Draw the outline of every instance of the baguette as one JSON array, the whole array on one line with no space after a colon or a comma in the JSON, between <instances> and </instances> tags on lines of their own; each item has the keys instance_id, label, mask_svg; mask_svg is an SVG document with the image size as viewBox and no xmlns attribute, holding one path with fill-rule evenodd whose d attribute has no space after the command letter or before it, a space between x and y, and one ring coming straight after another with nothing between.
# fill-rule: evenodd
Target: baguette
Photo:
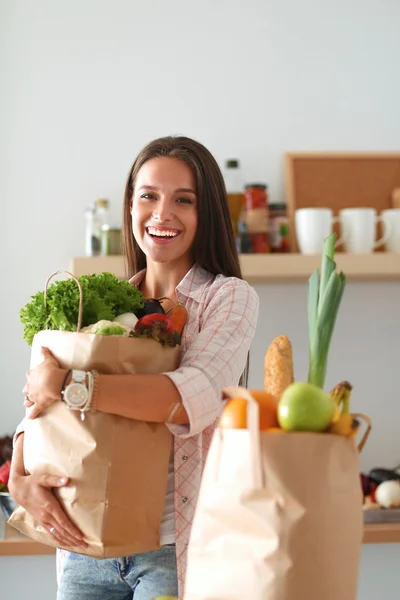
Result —
<instances>
[{"instance_id":1,"label":"baguette","mask_svg":"<svg viewBox=\"0 0 400 600\"><path fill-rule=\"evenodd\" d=\"M264 387L265 391L273 395L279 400L283 392L294 380L293 366L292 349L291 343L287 336L281 335L274 339L268 348L265 356L264 365Z\"/></svg>"}]
</instances>

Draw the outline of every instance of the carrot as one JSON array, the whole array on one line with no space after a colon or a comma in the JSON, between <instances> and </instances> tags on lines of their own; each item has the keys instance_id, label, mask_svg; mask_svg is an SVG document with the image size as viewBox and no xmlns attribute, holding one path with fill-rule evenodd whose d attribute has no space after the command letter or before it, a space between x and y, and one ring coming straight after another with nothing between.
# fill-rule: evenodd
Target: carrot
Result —
<instances>
[{"instance_id":1,"label":"carrot","mask_svg":"<svg viewBox=\"0 0 400 600\"><path fill-rule=\"evenodd\" d=\"M178 303L170 309L167 313L167 315L171 320L173 324L175 329L180 336L182 333L188 317L188 312L184 305L180 303Z\"/></svg>"}]
</instances>

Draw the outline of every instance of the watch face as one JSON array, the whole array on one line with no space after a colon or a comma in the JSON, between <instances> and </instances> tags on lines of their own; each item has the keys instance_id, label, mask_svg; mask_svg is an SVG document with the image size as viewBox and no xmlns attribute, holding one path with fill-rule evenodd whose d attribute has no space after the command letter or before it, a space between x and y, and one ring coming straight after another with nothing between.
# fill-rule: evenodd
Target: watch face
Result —
<instances>
[{"instance_id":1,"label":"watch face","mask_svg":"<svg viewBox=\"0 0 400 600\"><path fill-rule=\"evenodd\" d=\"M85 385L78 383L71 383L66 389L64 395L65 400L68 405L79 408L79 407L84 406L88 399L88 391Z\"/></svg>"}]
</instances>

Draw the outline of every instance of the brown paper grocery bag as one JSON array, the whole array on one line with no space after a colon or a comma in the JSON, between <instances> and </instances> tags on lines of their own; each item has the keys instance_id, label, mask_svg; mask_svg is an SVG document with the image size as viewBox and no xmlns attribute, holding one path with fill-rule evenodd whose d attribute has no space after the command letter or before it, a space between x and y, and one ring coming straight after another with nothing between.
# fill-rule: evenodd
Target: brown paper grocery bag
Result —
<instances>
[{"instance_id":1,"label":"brown paper grocery bag","mask_svg":"<svg viewBox=\"0 0 400 600\"><path fill-rule=\"evenodd\" d=\"M248 401L248 430L216 429L206 463L188 549L188 563L184 600L355 600L356 596L363 531L362 497L360 486L358 453L352 442L340 436L328 434L302 433L258 432L258 406L247 390L240 388L225 389L227 397L246 397Z\"/></svg>"},{"instance_id":2,"label":"brown paper grocery bag","mask_svg":"<svg viewBox=\"0 0 400 600\"><path fill-rule=\"evenodd\" d=\"M63 402L56 402L36 419L26 421L24 440L24 459L26 471L32 474L46 473L70 477L70 485L54 491L72 522L84 533L88 548L65 548L97 558L116 557L159 549L159 529L165 501L172 437L165 424L147 423L98 412L88 412L83 422L79 411L70 410ZM180 347L166 348L155 340L46 330L35 335L32 346L31 369L42 361L40 347L47 346L63 368L86 370L95 369L102 373L159 373L175 370L179 365ZM20 506L13 513L7 522L36 541L56 547L51 534ZM79 332L81 314L77 324ZM136 401L132 391L132 402Z\"/></svg>"}]
</instances>

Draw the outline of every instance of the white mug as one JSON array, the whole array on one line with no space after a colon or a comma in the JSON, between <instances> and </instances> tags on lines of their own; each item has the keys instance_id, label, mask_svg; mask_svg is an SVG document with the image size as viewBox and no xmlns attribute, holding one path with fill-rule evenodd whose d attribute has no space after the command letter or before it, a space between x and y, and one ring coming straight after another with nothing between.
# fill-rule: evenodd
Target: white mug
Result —
<instances>
[{"instance_id":1,"label":"white mug","mask_svg":"<svg viewBox=\"0 0 400 600\"><path fill-rule=\"evenodd\" d=\"M389 236L386 242L386 250L390 252L400 253L400 208L396 209L389 209L381 211L381 216L384 222L390 229Z\"/></svg>"},{"instance_id":2,"label":"white mug","mask_svg":"<svg viewBox=\"0 0 400 600\"><path fill-rule=\"evenodd\" d=\"M346 252L360 254L371 253L376 248L384 244L388 239L390 231L390 226L379 216L377 216L377 211L373 208L347 208L340 211L340 216L344 238L344 248ZM380 239L376 240L376 226L378 222L383 222L384 233Z\"/></svg>"},{"instance_id":3,"label":"white mug","mask_svg":"<svg viewBox=\"0 0 400 600\"><path fill-rule=\"evenodd\" d=\"M340 219L333 216L333 211L328 208L321 208L302 208L295 211L295 228L297 243L302 254L318 254L322 253L324 241L332 232L334 222L340 222ZM337 246L343 243L343 236L335 242Z\"/></svg>"}]
</instances>

